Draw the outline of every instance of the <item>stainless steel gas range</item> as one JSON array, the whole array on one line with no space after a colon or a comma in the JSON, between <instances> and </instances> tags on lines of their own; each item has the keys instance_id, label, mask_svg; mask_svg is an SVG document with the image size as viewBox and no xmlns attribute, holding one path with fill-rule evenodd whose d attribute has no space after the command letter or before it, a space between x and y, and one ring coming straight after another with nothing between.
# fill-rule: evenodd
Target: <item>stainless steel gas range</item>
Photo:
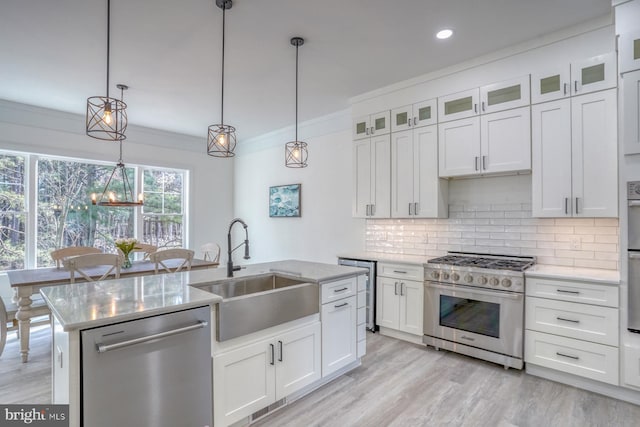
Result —
<instances>
[{"instance_id":1,"label":"stainless steel gas range","mask_svg":"<svg viewBox=\"0 0 640 427\"><path fill-rule=\"evenodd\" d=\"M425 269L424 316L424 333L423 342L428 345L449 350L501 364L506 368L523 369L524 292L525 288L524 271L535 263L535 257L516 257L456 252L450 252L447 256L429 260Z\"/></svg>"}]
</instances>

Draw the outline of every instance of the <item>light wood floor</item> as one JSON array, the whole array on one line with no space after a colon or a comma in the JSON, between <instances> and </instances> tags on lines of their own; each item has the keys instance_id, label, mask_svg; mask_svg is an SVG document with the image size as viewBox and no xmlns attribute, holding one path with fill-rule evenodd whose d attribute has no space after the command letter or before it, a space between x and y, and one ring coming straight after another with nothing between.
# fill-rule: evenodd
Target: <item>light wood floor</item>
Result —
<instances>
[{"instance_id":1,"label":"light wood floor","mask_svg":"<svg viewBox=\"0 0 640 427\"><path fill-rule=\"evenodd\" d=\"M367 353L362 366L257 422L254 426L289 426L293 427L322 426L489 426L493 427L528 426L543 427L640 426L640 407L585 391L528 375L521 371L505 370L501 366L444 351L439 351L368 333ZM51 374L50 347L50 330L45 328L32 333L30 360L25 364L21 363L15 334L11 334L4 352L0 359L0 403L50 403Z\"/></svg>"}]
</instances>

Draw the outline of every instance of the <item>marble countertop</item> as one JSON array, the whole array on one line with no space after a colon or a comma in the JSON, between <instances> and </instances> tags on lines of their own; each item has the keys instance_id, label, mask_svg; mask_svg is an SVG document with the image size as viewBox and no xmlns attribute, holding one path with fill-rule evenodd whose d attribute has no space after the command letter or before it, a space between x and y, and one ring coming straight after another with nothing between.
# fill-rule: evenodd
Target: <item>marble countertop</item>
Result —
<instances>
[{"instance_id":1,"label":"marble countertop","mask_svg":"<svg viewBox=\"0 0 640 427\"><path fill-rule=\"evenodd\" d=\"M616 270L610 270L589 268L571 267L558 266L537 264L525 271L525 277L534 277L569 280L583 280L593 282L597 282L605 284L613 284L618 285L620 282L620 273Z\"/></svg>"},{"instance_id":2,"label":"marble countertop","mask_svg":"<svg viewBox=\"0 0 640 427\"><path fill-rule=\"evenodd\" d=\"M414 255L394 254L389 254L378 252L354 252L350 253L343 253L336 255L340 258L345 258L361 260L368 260L380 262L390 262L422 266L426 264L428 259L436 257L430 257Z\"/></svg>"},{"instance_id":3,"label":"marble countertop","mask_svg":"<svg viewBox=\"0 0 640 427\"><path fill-rule=\"evenodd\" d=\"M194 270L187 272L130 277L96 282L43 287L40 292L49 306L66 331L100 326L157 315L199 306L215 304L223 300L220 296L192 287L200 284L211 283L229 280L226 276L226 268ZM320 284L348 277L365 274L367 270L359 268L294 260L281 261L248 265L233 273L235 277L248 277L271 273L276 273Z\"/></svg>"}]
</instances>

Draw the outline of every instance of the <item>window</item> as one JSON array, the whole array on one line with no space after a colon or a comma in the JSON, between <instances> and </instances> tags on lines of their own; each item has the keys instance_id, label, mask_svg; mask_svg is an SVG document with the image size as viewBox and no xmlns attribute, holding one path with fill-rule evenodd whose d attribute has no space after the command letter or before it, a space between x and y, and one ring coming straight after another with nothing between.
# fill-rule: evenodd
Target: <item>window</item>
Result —
<instances>
[{"instance_id":1,"label":"window","mask_svg":"<svg viewBox=\"0 0 640 427\"><path fill-rule=\"evenodd\" d=\"M91 205L90 194L102 192L115 165L98 164L79 160L0 152L0 271L25 268L51 266L53 262L49 254L53 249L69 246L91 246L99 248L106 252L115 252L114 241L119 238L134 237L143 242L162 247L184 246L185 211L184 207L186 170L148 168L144 166L127 167L126 171L132 184L138 176L144 181L136 187L144 189L145 205L141 208L106 207ZM27 196L33 190L35 209L27 209ZM32 220L35 225L35 232L28 232ZM31 172L26 172L30 164L35 166Z\"/></svg>"}]
</instances>

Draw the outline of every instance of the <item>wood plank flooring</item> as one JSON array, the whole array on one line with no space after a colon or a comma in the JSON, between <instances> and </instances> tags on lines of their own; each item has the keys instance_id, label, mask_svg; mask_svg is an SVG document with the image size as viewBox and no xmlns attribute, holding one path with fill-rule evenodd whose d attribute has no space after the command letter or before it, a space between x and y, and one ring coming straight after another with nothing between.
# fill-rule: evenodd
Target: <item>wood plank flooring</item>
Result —
<instances>
[{"instance_id":1,"label":"wood plank flooring","mask_svg":"<svg viewBox=\"0 0 640 427\"><path fill-rule=\"evenodd\" d=\"M528 426L537 427L640 426L640 406L627 403L525 374L523 371L505 370L501 366L444 351L438 351L374 334L368 333L367 352L362 366L300 399L256 422L254 426L326 427L375 426L476 426L499 427ZM30 360L25 364L20 363L19 346L14 333L10 333L7 345L0 359L0 403L50 403L51 376L50 329L46 327L32 332Z\"/></svg>"}]
</instances>

